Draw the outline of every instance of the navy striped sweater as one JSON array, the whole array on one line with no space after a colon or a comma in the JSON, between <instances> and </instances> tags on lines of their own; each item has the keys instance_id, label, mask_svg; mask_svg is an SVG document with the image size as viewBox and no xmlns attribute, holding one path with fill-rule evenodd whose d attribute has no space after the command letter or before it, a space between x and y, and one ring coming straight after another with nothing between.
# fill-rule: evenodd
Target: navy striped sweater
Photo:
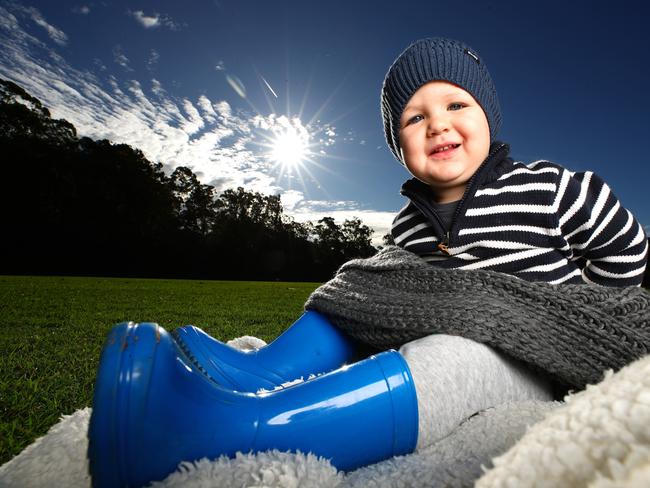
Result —
<instances>
[{"instance_id":1,"label":"navy striped sweater","mask_svg":"<svg viewBox=\"0 0 650 488\"><path fill-rule=\"evenodd\" d=\"M647 259L648 241L643 229L630 212L623 207L604 181L592 172L575 173L547 161L539 161L526 165L508 158L509 146L495 141L491 147L489 156L469 182L463 198L458 205L449 230L445 229L431 204L433 196L429 187L415 178L407 181L400 192L411 200L398 214L393 222L391 232L396 245L419 255L438 267L464 269L488 269L513 275L529 281L542 281L554 284L565 283L592 283L609 286L639 286L642 281Z\"/></svg>"}]
</instances>

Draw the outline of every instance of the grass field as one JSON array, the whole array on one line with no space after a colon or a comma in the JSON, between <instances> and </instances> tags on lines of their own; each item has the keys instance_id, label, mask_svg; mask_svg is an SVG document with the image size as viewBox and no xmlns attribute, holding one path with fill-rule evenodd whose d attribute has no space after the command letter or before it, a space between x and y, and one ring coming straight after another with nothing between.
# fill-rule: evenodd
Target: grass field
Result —
<instances>
[{"instance_id":1,"label":"grass field","mask_svg":"<svg viewBox=\"0 0 650 488\"><path fill-rule=\"evenodd\" d=\"M48 430L63 415L91 405L94 379L100 353L105 335L114 324L124 321L156 322L168 330L188 324L199 326L222 341L243 335L253 335L270 342L298 317L309 294L317 287L318 283L245 282L101 278L0 276L0 464L4 463Z\"/></svg>"}]
</instances>

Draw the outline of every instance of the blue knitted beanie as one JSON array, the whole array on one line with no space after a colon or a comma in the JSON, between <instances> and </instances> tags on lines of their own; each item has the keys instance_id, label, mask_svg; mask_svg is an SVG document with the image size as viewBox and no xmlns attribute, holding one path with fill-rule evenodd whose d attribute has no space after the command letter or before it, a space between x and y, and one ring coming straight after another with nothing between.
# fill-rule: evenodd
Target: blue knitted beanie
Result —
<instances>
[{"instance_id":1,"label":"blue knitted beanie","mask_svg":"<svg viewBox=\"0 0 650 488\"><path fill-rule=\"evenodd\" d=\"M486 66L475 51L461 42L442 38L428 38L414 42L394 61L385 78L381 95L381 108L386 140L393 154L401 163L399 135L401 115L408 101L420 87L430 81L438 80L450 82L470 93L483 109L489 125L491 143L501 127L501 113L496 90Z\"/></svg>"}]
</instances>

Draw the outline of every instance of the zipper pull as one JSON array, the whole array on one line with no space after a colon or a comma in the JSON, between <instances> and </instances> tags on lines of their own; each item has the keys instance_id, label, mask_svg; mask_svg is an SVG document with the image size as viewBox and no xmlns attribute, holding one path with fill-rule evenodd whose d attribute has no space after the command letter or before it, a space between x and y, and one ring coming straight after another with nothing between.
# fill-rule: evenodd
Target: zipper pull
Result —
<instances>
[{"instance_id":1,"label":"zipper pull","mask_svg":"<svg viewBox=\"0 0 650 488\"><path fill-rule=\"evenodd\" d=\"M447 255L451 255L448 249L449 239L449 232L447 232L443 241L443 242L438 243L437 248L442 252Z\"/></svg>"}]
</instances>

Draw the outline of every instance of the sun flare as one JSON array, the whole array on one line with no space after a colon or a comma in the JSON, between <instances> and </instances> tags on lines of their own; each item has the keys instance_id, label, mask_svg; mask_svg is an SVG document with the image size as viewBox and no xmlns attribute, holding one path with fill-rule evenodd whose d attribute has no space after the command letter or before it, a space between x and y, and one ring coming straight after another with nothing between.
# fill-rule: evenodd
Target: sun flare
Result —
<instances>
[{"instance_id":1,"label":"sun flare","mask_svg":"<svg viewBox=\"0 0 650 488\"><path fill-rule=\"evenodd\" d=\"M307 135L299 133L294 127L288 127L282 132L276 135L272 143L271 158L278 163L290 167L299 167L308 154L308 146Z\"/></svg>"},{"instance_id":2,"label":"sun flare","mask_svg":"<svg viewBox=\"0 0 650 488\"><path fill-rule=\"evenodd\" d=\"M286 186L290 189L297 184L305 188L307 183L311 182L320 185L317 176L313 173L313 169L327 171L327 167L318 160L327 155L323 148L330 143L330 126L320 127L320 120L315 127L310 123L304 124L299 117L290 117L273 113L265 117L260 116L255 120L259 131L260 140L256 143L260 148L277 184Z\"/></svg>"}]
</instances>

